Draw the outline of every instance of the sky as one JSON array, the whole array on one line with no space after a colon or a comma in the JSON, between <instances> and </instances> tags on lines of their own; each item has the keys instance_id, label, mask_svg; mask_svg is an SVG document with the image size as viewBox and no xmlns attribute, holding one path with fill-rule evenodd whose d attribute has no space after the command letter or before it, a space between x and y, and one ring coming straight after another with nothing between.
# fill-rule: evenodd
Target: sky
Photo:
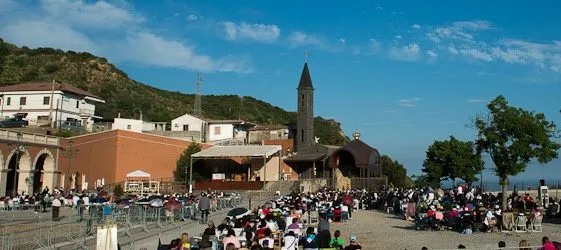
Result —
<instances>
[{"instance_id":1,"label":"sky","mask_svg":"<svg viewBox=\"0 0 561 250\"><path fill-rule=\"evenodd\" d=\"M512 105L545 114L549 120L561 125L561 18L558 14L561 5L560 1L544 1L537 4L527 1L432 1L428 4L422 1L323 1L321 5L316 1L181 1L117 0L95 1L45 0L0 0L0 38L20 46L61 48L65 50L84 51L107 58L134 79L159 88L193 94L196 75L199 71L203 78L202 94L230 94L255 97L290 111L296 110L296 89L307 51L307 60L315 89L315 115L336 119L350 138L354 131L360 131L362 140L406 165L409 174L419 174L427 147L435 140L443 140L452 135L463 140L474 140L477 132L468 125L476 115L485 114L487 102L499 95L504 95ZM515 178L548 179L561 179L561 160L556 160L544 166L532 163L525 173ZM486 170L484 179L492 178L492 170ZM487 167L492 168L492 164L487 158Z\"/></svg>"}]
</instances>

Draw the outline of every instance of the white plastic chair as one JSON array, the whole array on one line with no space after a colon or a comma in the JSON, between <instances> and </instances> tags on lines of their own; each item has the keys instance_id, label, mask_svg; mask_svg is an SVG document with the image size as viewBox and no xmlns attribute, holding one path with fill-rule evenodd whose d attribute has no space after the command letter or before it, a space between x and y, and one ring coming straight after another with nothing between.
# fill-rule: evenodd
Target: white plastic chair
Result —
<instances>
[{"instance_id":1,"label":"white plastic chair","mask_svg":"<svg viewBox=\"0 0 561 250\"><path fill-rule=\"evenodd\" d=\"M526 226L527 221L527 217L523 215L519 215L516 220L516 223L514 229L515 232L526 232L527 230L527 224Z\"/></svg>"},{"instance_id":2,"label":"white plastic chair","mask_svg":"<svg viewBox=\"0 0 561 250\"><path fill-rule=\"evenodd\" d=\"M535 217L532 222L532 232L542 232L542 224L543 216L540 215L540 216Z\"/></svg>"}]
</instances>

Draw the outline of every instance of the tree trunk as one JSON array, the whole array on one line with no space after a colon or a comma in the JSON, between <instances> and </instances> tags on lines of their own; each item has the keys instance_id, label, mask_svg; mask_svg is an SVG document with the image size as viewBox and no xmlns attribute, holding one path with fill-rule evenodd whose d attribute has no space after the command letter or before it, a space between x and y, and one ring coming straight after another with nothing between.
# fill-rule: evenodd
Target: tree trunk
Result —
<instances>
[{"instance_id":1,"label":"tree trunk","mask_svg":"<svg viewBox=\"0 0 561 250\"><path fill-rule=\"evenodd\" d=\"M508 207L507 201L508 201L507 189L508 187L508 177L500 177L500 181L502 196L501 205L502 203L502 209L503 211L507 211Z\"/></svg>"}]
</instances>

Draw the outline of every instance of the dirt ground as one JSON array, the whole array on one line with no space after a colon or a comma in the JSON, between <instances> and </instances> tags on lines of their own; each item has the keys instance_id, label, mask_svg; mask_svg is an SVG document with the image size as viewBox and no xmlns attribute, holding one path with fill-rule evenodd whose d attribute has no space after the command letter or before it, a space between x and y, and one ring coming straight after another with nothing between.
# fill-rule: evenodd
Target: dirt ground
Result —
<instances>
[{"instance_id":1,"label":"dirt ground","mask_svg":"<svg viewBox=\"0 0 561 250\"><path fill-rule=\"evenodd\" d=\"M393 215L371 210L361 210L363 211L354 212L352 220L342 223L331 223L331 229L332 235L335 230L340 230L342 235L345 239L346 245L351 234L356 235L358 240L365 249L420 249L425 246L429 249L456 249L460 243L468 248L466 249L498 249L498 241L506 241L507 249L510 247L518 247L519 242L524 239L528 241L531 246L540 246L542 237L546 236L555 241L561 241L561 224L543 223L543 232L531 232L521 233L507 232L485 233L475 233L471 235L466 235L451 231L419 231L414 229L413 222L406 221Z\"/></svg>"}]
</instances>

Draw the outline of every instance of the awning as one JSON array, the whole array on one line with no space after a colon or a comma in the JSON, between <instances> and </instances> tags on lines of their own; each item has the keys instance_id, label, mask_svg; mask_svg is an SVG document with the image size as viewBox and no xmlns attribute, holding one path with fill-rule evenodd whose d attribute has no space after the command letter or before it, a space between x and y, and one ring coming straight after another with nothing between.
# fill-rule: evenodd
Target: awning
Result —
<instances>
[{"instance_id":1,"label":"awning","mask_svg":"<svg viewBox=\"0 0 561 250\"><path fill-rule=\"evenodd\" d=\"M302 154L297 154L291 157L284 160L286 162L312 162L317 161L322 159L327 155L323 153L310 154L300 153Z\"/></svg>"},{"instance_id":2,"label":"awning","mask_svg":"<svg viewBox=\"0 0 561 250\"><path fill-rule=\"evenodd\" d=\"M282 147L279 145L265 145L257 146L254 145L250 146L214 146L210 148L201 151L190 156L193 158L218 158L241 157L268 157L282 150Z\"/></svg>"},{"instance_id":3,"label":"awning","mask_svg":"<svg viewBox=\"0 0 561 250\"><path fill-rule=\"evenodd\" d=\"M140 170L136 170L132 172L127 174L126 177L129 178L150 178L151 176L150 174Z\"/></svg>"}]
</instances>

